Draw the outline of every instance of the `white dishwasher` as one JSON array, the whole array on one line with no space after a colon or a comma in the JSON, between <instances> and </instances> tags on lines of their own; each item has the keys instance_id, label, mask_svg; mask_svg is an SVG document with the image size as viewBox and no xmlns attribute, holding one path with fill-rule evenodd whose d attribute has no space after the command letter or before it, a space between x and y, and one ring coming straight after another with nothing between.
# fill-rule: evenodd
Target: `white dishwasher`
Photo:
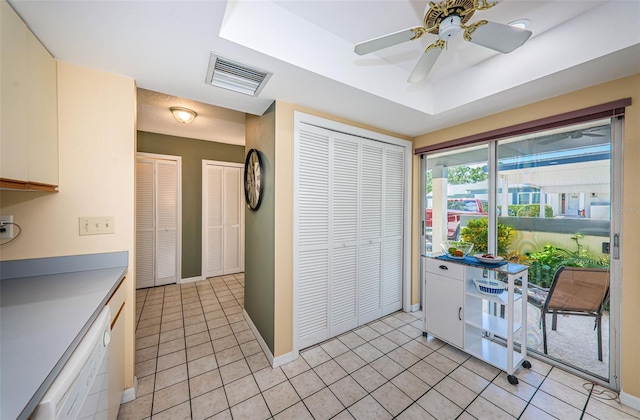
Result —
<instances>
[{"instance_id":1,"label":"white dishwasher","mask_svg":"<svg viewBox=\"0 0 640 420\"><path fill-rule=\"evenodd\" d=\"M100 313L43 397L31 417L32 420L67 419L107 419L108 399L108 349L110 338L110 329L111 315L110 310L107 305Z\"/></svg>"}]
</instances>

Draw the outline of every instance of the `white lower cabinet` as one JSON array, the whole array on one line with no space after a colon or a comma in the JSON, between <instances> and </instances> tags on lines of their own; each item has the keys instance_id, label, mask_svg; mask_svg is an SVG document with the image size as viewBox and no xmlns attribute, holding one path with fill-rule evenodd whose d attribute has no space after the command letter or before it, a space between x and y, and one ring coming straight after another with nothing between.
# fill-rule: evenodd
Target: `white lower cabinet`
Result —
<instances>
[{"instance_id":1,"label":"white lower cabinet","mask_svg":"<svg viewBox=\"0 0 640 420\"><path fill-rule=\"evenodd\" d=\"M108 420L115 420L118 414L122 397L125 387L125 334L126 314L125 310L127 279L125 277L107 303L111 311L111 331L109 349L109 378L108 407L107 416Z\"/></svg>"},{"instance_id":2,"label":"white lower cabinet","mask_svg":"<svg viewBox=\"0 0 640 420\"><path fill-rule=\"evenodd\" d=\"M520 366L528 368L532 365L526 360L526 345L519 350L515 346L516 339L519 343L526 343L527 331L527 308L526 300L517 305L523 294L515 291L515 280L521 281L521 289L525 294L528 284L528 267L522 265L512 264L496 267L484 267L432 258L425 258L425 331L442 340L461 349L471 355L507 372L509 382L513 384L519 383L514 373ZM501 273L507 276L507 288L501 295L490 295L481 293L476 289L473 278L493 277L495 273ZM515 322L515 310L518 305L521 311L520 322Z\"/></svg>"},{"instance_id":3,"label":"white lower cabinet","mask_svg":"<svg viewBox=\"0 0 640 420\"><path fill-rule=\"evenodd\" d=\"M426 315L425 326L427 331L439 338L460 348L464 348L464 318L463 295L464 282L460 275L459 267L454 264L428 259L426 270Z\"/></svg>"}]
</instances>

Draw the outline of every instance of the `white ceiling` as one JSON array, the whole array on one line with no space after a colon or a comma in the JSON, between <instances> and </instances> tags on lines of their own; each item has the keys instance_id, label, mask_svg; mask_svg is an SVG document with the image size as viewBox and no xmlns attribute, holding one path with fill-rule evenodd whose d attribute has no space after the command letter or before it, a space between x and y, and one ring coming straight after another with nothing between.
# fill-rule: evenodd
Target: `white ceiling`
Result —
<instances>
[{"instance_id":1,"label":"white ceiling","mask_svg":"<svg viewBox=\"0 0 640 420\"><path fill-rule=\"evenodd\" d=\"M506 0L489 10L476 13L471 22L481 19L504 23L523 18L530 19L533 35L524 46L505 56L458 38L450 42L426 80L415 85L405 82L424 48L437 38L431 35L366 56L358 56L352 51L355 43L396 31L421 25L428 2L403 0L282 0L115 1L75 0L8 0L56 59L130 77L136 80L137 86L149 91L147 113L166 112L166 104L180 102L199 104L201 114L208 103L216 114L219 108L261 115L275 99L290 102L408 136L414 136L624 76L640 72L640 0ZM275 73L257 98L247 96L204 84L211 51L236 61ZM232 126L239 120L237 112L213 118L229 119ZM239 144L237 137L217 140Z\"/></svg>"}]
</instances>

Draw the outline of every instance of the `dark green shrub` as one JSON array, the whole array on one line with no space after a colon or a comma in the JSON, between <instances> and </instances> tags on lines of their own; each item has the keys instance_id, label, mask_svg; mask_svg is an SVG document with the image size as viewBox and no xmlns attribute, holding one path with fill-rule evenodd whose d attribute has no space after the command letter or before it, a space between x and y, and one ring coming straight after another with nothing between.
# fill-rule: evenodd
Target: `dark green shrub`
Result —
<instances>
[{"instance_id":1,"label":"dark green shrub","mask_svg":"<svg viewBox=\"0 0 640 420\"><path fill-rule=\"evenodd\" d=\"M460 233L460 237L466 242L470 242L474 244L473 253L484 253L488 252L488 219L486 218L470 219ZM498 223L498 247L497 254L503 256L507 254L508 248L512 241L513 229L501 223Z\"/></svg>"},{"instance_id":2,"label":"dark green shrub","mask_svg":"<svg viewBox=\"0 0 640 420\"><path fill-rule=\"evenodd\" d=\"M529 271L529 281L542 287L546 288L550 287L556 272L562 266L589 267L610 267L609 259L605 257L600 258L590 256L586 251L582 250L579 241L581 235L576 235L572 238L577 242L578 251L574 252L550 245L545 245L542 251L534 253L527 254L527 262L530 266Z\"/></svg>"}]
</instances>

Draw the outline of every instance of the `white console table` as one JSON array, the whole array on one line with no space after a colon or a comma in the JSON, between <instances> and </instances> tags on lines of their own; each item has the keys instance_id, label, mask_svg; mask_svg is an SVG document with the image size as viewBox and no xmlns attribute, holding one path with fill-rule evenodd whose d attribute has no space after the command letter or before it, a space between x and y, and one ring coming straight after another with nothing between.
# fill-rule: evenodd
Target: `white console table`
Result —
<instances>
[{"instance_id":1,"label":"white console table","mask_svg":"<svg viewBox=\"0 0 640 420\"><path fill-rule=\"evenodd\" d=\"M449 258L445 256L424 257L425 300L425 332L430 334L506 372L510 383L517 384L518 380L514 374L519 367L530 368L531 364L526 360L527 318L527 309L526 296L528 284L528 266L510 263L499 265L492 265L480 263L472 257L466 257L461 260ZM485 277L491 273L506 275L507 281L506 291L499 295L490 295L481 293L476 289L473 279ZM505 307L505 319L487 310L492 302ZM514 322L514 303L523 298L521 305L521 323ZM522 345L518 351L514 345L516 336ZM521 282L520 290L516 291L515 283L518 278ZM498 336L503 340L495 340Z\"/></svg>"}]
</instances>

